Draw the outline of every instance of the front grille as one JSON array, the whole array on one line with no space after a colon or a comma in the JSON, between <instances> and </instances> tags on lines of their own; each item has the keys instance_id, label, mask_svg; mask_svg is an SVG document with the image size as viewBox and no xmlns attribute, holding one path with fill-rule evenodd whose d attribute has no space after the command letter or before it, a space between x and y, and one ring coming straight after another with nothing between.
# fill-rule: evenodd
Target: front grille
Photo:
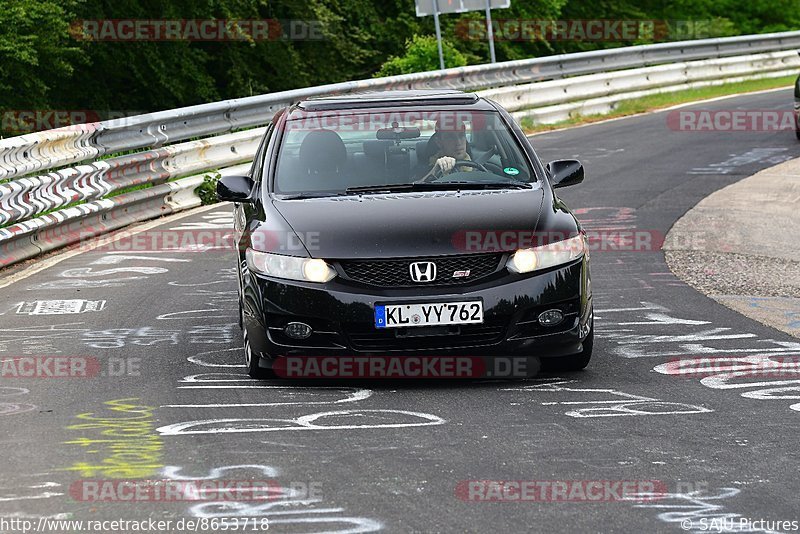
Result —
<instances>
[{"instance_id":1,"label":"front grille","mask_svg":"<svg viewBox=\"0 0 800 534\"><path fill-rule=\"evenodd\" d=\"M462 325L454 329L453 333L446 334L420 335L414 328L378 329L356 325L349 325L345 324L345 332L355 350L369 351L394 350L417 350L459 348L497 343L503 339L505 331L505 327L501 325L489 325L485 324L469 325ZM423 329L426 327L417 327Z\"/></svg>"},{"instance_id":2,"label":"front grille","mask_svg":"<svg viewBox=\"0 0 800 534\"><path fill-rule=\"evenodd\" d=\"M455 285L464 285L472 283L493 273L499 269L503 254L498 252L491 254L474 254L470 255L380 260L341 261L340 265L348 279L368 285L380 287L411 287ZM432 262L436 264L437 270L437 278L431 282L415 282L411 279L410 266L412 262ZM469 275L461 277L452 277L458 271L469 271Z\"/></svg>"}]
</instances>

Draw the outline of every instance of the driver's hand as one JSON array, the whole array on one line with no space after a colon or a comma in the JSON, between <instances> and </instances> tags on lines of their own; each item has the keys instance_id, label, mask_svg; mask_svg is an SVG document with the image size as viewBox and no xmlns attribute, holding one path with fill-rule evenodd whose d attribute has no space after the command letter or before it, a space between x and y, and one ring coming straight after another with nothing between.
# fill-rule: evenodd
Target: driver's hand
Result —
<instances>
[{"instance_id":1,"label":"driver's hand","mask_svg":"<svg viewBox=\"0 0 800 534\"><path fill-rule=\"evenodd\" d=\"M435 166L444 174L448 174L453 171L455 167L456 159L452 157L445 156L436 160Z\"/></svg>"}]
</instances>

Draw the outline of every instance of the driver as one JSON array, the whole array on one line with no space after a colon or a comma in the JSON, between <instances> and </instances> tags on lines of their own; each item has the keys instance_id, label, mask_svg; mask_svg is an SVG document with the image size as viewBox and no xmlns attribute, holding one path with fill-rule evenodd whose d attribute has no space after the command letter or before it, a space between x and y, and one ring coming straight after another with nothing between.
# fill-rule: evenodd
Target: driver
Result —
<instances>
[{"instance_id":1,"label":"driver","mask_svg":"<svg viewBox=\"0 0 800 534\"><path fill-rule=\"evenodd\" d=\"M429 159L428 164L433 166L430 170L420 181L425 181L455 171L473 171L474 167L461 165L456 168L456 160L471 161L471 158L467 151L466 128L463 121L459 121L455 126L447 123L447 127L443 127L443 118L436 122L435 134L432 138L437 150Z\"/></svg>"}]
</instances>

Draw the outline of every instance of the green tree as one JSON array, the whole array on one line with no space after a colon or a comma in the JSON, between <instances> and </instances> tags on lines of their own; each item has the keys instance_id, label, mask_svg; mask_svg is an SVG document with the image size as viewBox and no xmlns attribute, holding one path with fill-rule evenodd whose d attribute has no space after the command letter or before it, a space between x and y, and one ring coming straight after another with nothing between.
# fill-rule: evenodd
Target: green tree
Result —
<instances>
[{"instance_id":1,"label":"green tree","mask_svg":"<svg viewBox=\"0 0 800 534\"><path fill-rule=\"evenodd\" d=\"M433 36L416 36L406 41L406 48L404 56L394 56L388 59L381 67L375 76L387 76L434 70L440 69L437 39ZM467 58L448 41L443 39L442 44L443 59L446 68L465 66L467 62Z\"/></svg>"},{"instance_id":2,"label":"green tree","mask_svg":"<svg viewBox=\"0 0 800 534\"><path fill-rule=\"evenodd\" d=\"M414 0L139 0L0 0L0 109L88 109L100 111L156 111L218 100L385 75L439 69L433 17L415 17ZM679 34L677 38L743 34L800 29L800 3L796 0L563 0L514 0L509 9L493 10L493 20L547 20L637 19L670 21L670 28L680 28L681 22L697 22L698 35ZM211 42L191 41L91 41L75 39L69 25L81 19L266 19L304 22L316 27L314 37ZM482 24L483 12L441 15L447 67L489 62L489 49L486 38L463 31L471 23ZM518 60L549 55L638 44L633 42L514 40L500 35L495 43L498 61Z\"/></svg>"},{"instance_id":3,"label":"green tree","mask_svg":"<svg viewBox=\"0 0 800 534\"><path fill-rule=\"evenodd\" d=\"M75 68L84 58L79 46L68 35L69 21L76 3L71 0L1 0L0 5L0 109L13 110L44 109L50 105L56 92L61 91L64 81L72 76Z\"/></svg>"}]
</instances>

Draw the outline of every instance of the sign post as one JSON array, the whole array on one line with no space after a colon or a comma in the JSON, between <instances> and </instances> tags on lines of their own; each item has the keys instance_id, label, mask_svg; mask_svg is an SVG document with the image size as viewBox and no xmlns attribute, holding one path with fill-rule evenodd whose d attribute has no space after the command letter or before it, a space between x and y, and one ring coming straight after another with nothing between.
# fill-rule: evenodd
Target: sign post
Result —
<instances>
[{"instance_id":1,"label":"sign post","mask_svg":"<svg viewBox=\"0 0 800 534\"><path fill-rule=\"evenodd\" d=\"M443 47L442 43L440 23L438 13L438 8L436 5L436 0L431 0L433 11L435 26L435 30L437 41L439 59L440 65L440 69L444 71L445 67L443 53Z\"/></svg>"},{"instance_id":2,"label":"sign post","mask_svg":"<svg viewBox=\"0 0 800 534\"><path fill-rule=\"evenodd\" d=\"M485 12L487 28L487 36L489 44L490 53L490 57L491 63L496 63L496 59L493 32L491 14L491 0L486 0Z\"/></svg>"},{"instance_id":3,"label":"sign post","mask_svg":"<svg viewBox=\"0 0 800 534\"><path fill-rule=\"evenodd\" d=\"M509 8L511 0L415 0L416 12L417 17L433 15L435 24L440 64L441 69L445 68L443 53L440 22L439 13L459 13L484 10L486 21L491 63L495 63L496 59L491 14L491 9L502 9Z\"/></svg>"}]
</instances>

